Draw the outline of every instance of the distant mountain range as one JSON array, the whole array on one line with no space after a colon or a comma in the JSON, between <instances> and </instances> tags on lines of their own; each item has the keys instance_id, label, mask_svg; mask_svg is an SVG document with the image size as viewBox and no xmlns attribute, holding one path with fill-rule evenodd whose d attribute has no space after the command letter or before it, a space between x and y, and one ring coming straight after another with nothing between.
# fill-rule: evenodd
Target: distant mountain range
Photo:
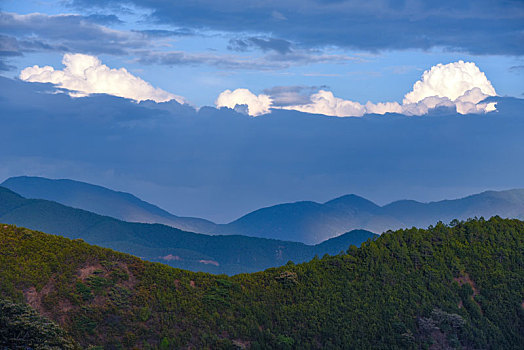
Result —
<instances>
[{"instance_id":1,"label":"distant mountain range","mask_svg":"<svg viewBox=\"0 0 524 350\"><path fill-rule=\"evenodd\" d=\"M22 226L32 229L61 235L73 239L80 238L89 243L136 255L146 260L162 262L171 266L196 271L231 274L258 271L285 264L289 261L300 262L309 260L316 255L321 256L327 253L333 255L347 250L350 245L359 246L363 242L378 235L362 230L356 230L314 246L296 242L234 235L217 235L213 236L188 232L161 224L130 223L113 218L70 207L51 201L39 199L27 199L4 187L0 187L0 222Z\"/></svg>"},{"instance_id":2,"label":"distant mountain range","mask_svg":"<svg viewBox=\"0 0 524 350\"><path fill-rule=\"evenodd\" d=\"M176 216L154 205L144 201L128 193L111 190L104 187L82 182L65 179L55 180L39 177L20 176L7 179L1 186L5 187L27 198L44 199L57 202L75 208L86 210L97 214L109 216L125 221L147 223L158 223L167 225L187 231L196 232L213 232L215 224L207 220L196 218Z\"/></svg>"},{"instance_id":3,"label":"distant mountain range","mask_svg":"<svg viewBox=\"0 0 524 350\"><path fill-rule=\"evenodd\" d=\"M488 191L459 199L425 203L409 200L397 201L381 207L370 201L355 195L347 195L321 204L314 202L300 202L277 205L255 211L219 228L218 233L243 234L259 237L276 238L313 244L357 228L379 233L389 230L414 227L425 228L439 221L447 223L454 219L461 220L476 217L483 217L487 218L497 215L506 218L524 219L524 188L504 191Z\"/></svg>"},{"instance_id":4,"label":"distant mountain range","mask_svg":"<svg viewBox=\"0 0 524 350\"><path fill-rule=\"evenodd\" d=\"M504 191L488 191L459 199L425 203L408 200L397 201L384 206L379 206L372 202L356 195L346 195L324 203L308 201L281 204L257 210L227 224L216 224L205 219L179 217L126 193L113 191L106 188L72 180L53 180L37 177L14 177L5 181L2 185L28 198L48 199L70 206L132 222L161 223L184 230L200 233L229 235L229 234L268 238L314 244L356 229L363 229L377 233L400 228L415 227L426 227L438 221L448 222L454 219L466 219L472 217L490 217L497 214L502 217L524 219L524 188Z\"/></svg>"}]
</instances>

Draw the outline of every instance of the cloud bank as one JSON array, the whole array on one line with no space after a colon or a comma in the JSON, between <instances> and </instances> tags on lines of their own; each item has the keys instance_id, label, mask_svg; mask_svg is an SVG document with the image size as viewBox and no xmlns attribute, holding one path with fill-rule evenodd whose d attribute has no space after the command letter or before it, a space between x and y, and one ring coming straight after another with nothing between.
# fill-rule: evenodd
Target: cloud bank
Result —
<instances>
[{"instance_id":1,"label":"cloud bank","mask_svg":"<svg viewBox=\"0 0 524 350\"><path fill-rule=\"evenodd\" d=\"M286 69L293 66L321 63L343 63L360 59L350 55L329 53L322 50L294 47L291 41L265 36L239 36L235 39L230 39L228 49L239 52L262 51L263 55L253 54L228 54L204 51L198 52L171 49L170 37L206 36L205 31L186 27L177 27L169 29L153 29L133 30L113 29L110 25L123 22L115 15L92 14L87 16L72 14L49 15L40 13L21 14L4 12L0 10L0 70L9 70L16 67L7 64L9 57L22 56L29 53L42 52L75 52L94 55L105 54L121 56L130 56L138 62L144 64L175 66L184 66L207 65L222 69L235 70L265 70Z\"/></svg>"},{"instance_id":2,"label":"cloud bank","mask_svg":"<svg viewBox=\"0 0 524 350\"><path fill-rule=\"evenodd\" d=\"M63 70L56 70L50 66L40 67L36 65L32 67L28 67L22 70L19 76L21 80L30 82L51 83L60 88L71 90L69 94L73 97L79 97L97 93L107 94L130 99L137 101L150 100L157 102L165 102L173 99L180 103L185 103L183 98L153 86L140 78L135 76L128 72L125 68L113 69L105 65L95 56L80 54L65 54L62 61L65 67Z\"/></svg>"},{"instance_id":3,"label":"cloud bank","mask_svg":"<svg viewBox=\"0 0 524 350\"><path fill-rule=\"evenodd\" d=\"M232 93L228 90L222 93L217 100L217 106L224 106L233 108L237 105L247 105L251 115L255 116L270 112L270 108L294 110L309 113L341 117L358 117L368 114L374 114L397 113L409 115L426 115L430 110L441 107L454 108L458 114L485 113L495 110L495 103L481 103L487 97L496 95L495 89L485 75L473 62L458 61L444 65L439 64L424 72L420 80L415 83L412 90L405 95L402 104L395 102L384 102L376 103L368 102L363 105L358 102L347 100L337 97L330 91L322 89L311 95L309 103L283 106L273 105L269 96L265 95L265 100L264 109L258 108L259 101L256 96L249 91L244 89L232 98L227 99L227 103L218 104L221 95L228 96ZM251 110L258 110L255 115Z\"/></svg>"},{"instance_id":4,"label":"cloud bank","mask_svg":"<svg viewBox=\"0 0 524 350\"><path fill-rule=\"evenodd\" d=\"M247 108L246 113L252 116L257 116L269 113L272 102L271 98L267 95L264 94L256 95L251 92L247 89L240 88L233 91L229 90L223 91L218 97L215 102L215 105L219 108L226 107L234 109L238 106L246 106ZM237 108L237 110L243 111L242 110Z\"/></svg>"},{"instance_id":5,"label":"cloud bank","mask_svg":"<svg viewBox=\"0 0 524 350\"><path fill-rule=\"evenodd\" d=\"M495 103L481 102L490 96L496 96L495 89L482 71L472 62L459 61L444 65L439 63L423 73L421 79L414 84L412 90L405 94L402 104L397 102L361 103L336 97L333 92L323 89L310 95L307 101L302 101L296 96L298 92L294 90L290 100L296 100L295 104L281 104L282 89L277 89L273 97L270 89L268 94L255 94L247 89L224 90L215 101L216 108L227 107L252 116L257 116L270 113L271 108L294 110L308 113L342 117L358 117L368 114L377 114L396 113L408 115L423 115L436 108L451 108L460 114L485 113L495 110ZM125 68L113 69L103 64L97 57L83 54L65 54L62 61L65 67L63 70L56 70L50 66L41 67L37 65L23 69L19 76L21 80L30 82L51 83L60 88L70 90L69 94L75 98L95 93L107 94L139 101L150 100L162 103L173 99L180 103L187 103L183 98L158 88L128 72ZM289 92L283 86L285 98L289 100Z\"/></svg>"},{"instance_id":6,"label":"cloud bank","mask_svg":"<svg viewBox=\"0 0 524 350\"><path fill-rule=\"evenodd\" d=\"M131 50L150 46L150 41L145 33L124 31L112 29L102 24L111 24L119 21L117 17L112 15L97 15L87 16L66 14L50 15L39 13L22 14L0 12L0 32L14 40L18 41L18 54L40 51L79 52L94 54L126 55Z\"/></svg>"}]
</instances>

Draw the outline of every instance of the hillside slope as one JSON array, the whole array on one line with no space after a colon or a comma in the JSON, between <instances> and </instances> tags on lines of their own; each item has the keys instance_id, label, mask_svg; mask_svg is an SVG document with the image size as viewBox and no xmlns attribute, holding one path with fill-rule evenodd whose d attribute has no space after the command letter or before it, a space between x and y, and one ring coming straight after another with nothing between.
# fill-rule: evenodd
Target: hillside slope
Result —
<instances>
[{"instance_id":1,"label":"hillside slope","mask_svg":"<svg viewBox=\"0 0 524 350\"><path fill-rule=\"evenodd\" d=\"M177 267L197 271L231 274L258 271L268 268L282 265L289 261L302 262L310 259L317 255L321 256L326 253L334 254L346 250L350 244L359 245L376 234L365 231L349 232L324 245L310 246L302 243L234 235L220 236L212 236L183 231L172 227L156 224L129 223L105 216L98 215L87 211L72 208L47 200L26 199L7 189L0 187L0 221L46 232L57 233L69 238L81 238L90 243L136 255L151 261L159 261Z\"/></svg>"},{"instance_id":2,"label":"hillside slope","mask_svg":"<svg viewBox=\"0 0 524 350\"><path fill-rule=\"evenodd\" d=\"M108 348L168 349L173 348L224 349L230 348L325 349L355 348L408 349L428 348L465 349L520 349L524 341L524 222L495 218L488 220L472 220L450 227L440 224L427 230L413 229L387 233L359 248L351 247L346 254L322 258L298 265L291 264L257 273L227 277L184 271L94 246L82 242L5 225L0 226L0 296L29 304L43 315L56 321L84 346L99 345Z\"/></svg>"}]
</instances>

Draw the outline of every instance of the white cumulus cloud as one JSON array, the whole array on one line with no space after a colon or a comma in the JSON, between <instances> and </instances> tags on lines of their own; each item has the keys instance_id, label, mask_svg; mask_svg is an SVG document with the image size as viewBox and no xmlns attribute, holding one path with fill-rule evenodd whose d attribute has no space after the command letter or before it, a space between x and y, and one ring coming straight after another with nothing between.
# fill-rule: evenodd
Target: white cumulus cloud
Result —
<instances>
[{"instance_id":1,"label":"white cumulus cloud","mask_svg":"<svg viewBox=\"0 0 524 350\"><path fill-rule=\"evenodd\" d=\"M331 91L321 90L311 95L308 103L285 106L287 105L274 106L270 96L266 95L256 95L245 89L227 90L220 94L216 102L217 107L225 106L233 109L238 105L248 105L248 114L255 116L267 113L273 108L295 110L308 113L342 117L358 117L368 114L375 114L396 113L408 115L424 115L436 108L453 108L460 114L484 113L496 110L494 102L481 102L488 97L496 95L495 89L482 71L472 62L459 61L444 65L439 63L423 73L421 79L414 84L412 90L405 95L402 104L395 102L382 102L376 103L368 102L363 105L357 102L336 97Z\"/></svg>"},{"instance_id":2,"label":"white cumulus cloud","mask_svg":"<svg viewBox=\"0 0 524 350\"><path fill-rule=\"evenodd\" d=\"M284 108L317 114L322 114L341 117L356 116L361 116L365 114L374 114L397 113L409 115L426 115L430 110L441 107L454 108L459 114L484 113L496 110L495 103L480 103L488 97L496 95L495 89L485 75L473 62L459 61L445 65L439 64L424 72L421 79L413 85L413 90L406 94L402 104L395 102L381 102L376 104L368 102L364 105L356 102L336 97L329 91L321 90L310 96L311 103L306 104L280 107Z\"/></svg>"},{"instance_id":3,"label":"white cumulus cloud","mask_svg":"<svg viewBox=\"0 0 524 350\"><path fill-rule=\"evenodd\" d=\"M366 110L366 113L371 114L375 114L396 113L401 113L403 112L402 107L398 102L383 102L375 104L368 101L365 106Z\"/></svg>"},{"instance_id":4,"label":"white cumulus cloud","mask_svg":"<svg viewBox=\"0 0 524 350\"><path fill-rule=\"evenodd\" d=\"M215 102L215 104L218 108L222 107L226 107L234 109L237 106L247 106L247 113L252 116L257 116L269 113L272 103L270 96L264 94L256 95L247 89L240 88L233 91L229 90L223 91L218 97Z\"/></svg>"},{"instance_id":5,"label":"white cumulus cloud","mask_svg":"<svg viewBox=\"0 0 524 350\"><path fill-rule=\"evenodd\" d=\"M362 105L360 103L342 99L334 96L331 91L320 90L310 97L312 103L306 104L282 107L285 109L295 110L315 114L321 114L340 117L351 116L361 116L365 114L366 108Z\"/></svg>"},{"instance_id":6,"label":"white cumulus cloud","mask_svg":"<svg viewBox=\"0 0 524 350\"><path fill-rule=\"evenodd\" d=\"M459 97L454 101L458 113L464 114L475 113L490 112L496 110L495 106L496 102L484 103L479 103L487 97L495 95L494 90L493 91L493 95L483 93L479 86L467 91Z\"/></svg>"},{"instance_id":7,"label":"white cumulus cloud","mask_svg":"<svg viewBox=\"0 0 524 350\"><path fill-rule=\"evenodd\" d=\"M414 84L413 90L404 96L403 104L417 103L426 98L434 96L448 98L452 101L456 100L468 91L477 87L484 95L491 96L497 95L495 90L483 72L472 62L467 62L459 61L444 65L439 63L423 73L422 78Z\"/></svg>"},{"instance_id":8,"label":"white cumulus cloud","mask_svg":"<svg viewBox=\"0 0 524 350\"><path fill-rule=\"evenodd\" d=\"M83 54L65 54L62 61L65 67L63 70L56 70L50 66L39 67L37 65L23 69L20 74L19 79L30 82L51 83L61 88L71 90L70 95L74 97L86 96L95 93L102 93L130 99L137 101L150 100L157 102L165 102L173 99L180 103L186 103L183 98L158 88L153 87L151 84L128 72L125 68L113 69L103 64L97 57Z\"/></svg>"}]
</instances>

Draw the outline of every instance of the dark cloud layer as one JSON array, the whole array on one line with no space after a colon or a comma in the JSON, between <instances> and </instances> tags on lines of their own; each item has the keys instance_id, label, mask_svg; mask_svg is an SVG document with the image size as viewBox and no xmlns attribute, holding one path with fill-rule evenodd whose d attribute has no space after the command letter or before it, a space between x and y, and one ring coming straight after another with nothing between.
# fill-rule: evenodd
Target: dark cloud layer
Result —
<instances>
[{"instance_id":1,"label":"dark cloud layer","mask_svg":"<svg viewBox=\"0 0 524 350\"><path fill-rule=\"evenodd\" d=\"M101 54L126 55L133 57L142 64L179 65L209 65L224 69L271 70L286 68L295 65L329 62L340 63L356 59L345 55L327 55L317 50L291 49L291 43L285 40L261 37L249 37L231 41L236 51L246 51L252 47L267 52L262 56L258 57L209 53L192 53L181 51L163 51L156 48L156 39L198 35L194 29L183 27L173 30L136 30L126 31L114 30L98 23L114 23L120 21L115 15L52 15L38 14L22 15L0 12L0 56L20 56L27 52L52 51L64 53L73 52L97 55ZM0 67L6 70L7 64Z\"/></svg>"},{"instance_id":2,"label":"dark cloud layer","mask_svg":"<svg viewBox=\"0 0 524 350\"><path fill-rule=\"evenodd\" d=\"M231 39L229 43L228 49L236 51L248 51L249 49L254 47L262 50L263 51L267 51L272 50L280 54L286 54L291 52L291 43L287 40L271 38L250 37L243 39Z\"/></svg>"},{"instance_id":3,"label":"dark cloud layer","mask_svg":"<svg viewBox=\"0 0 524 350\"><path fill-rule=\"evenodd\" d=\"M18 53L34 51L45 51L49 50L63 52L79 52L93 54L111 54L120 55L127 54L129 50L148 46L147 36L139 33L112 30L97 23L102 22L106 23L118 21L118 18L112 15L94 15L90 16L70 15L52 15L38 14L22 15L0 12L0 32L3 38L7 38L13 47L17 47Z\"/></svg>"},{"instance_id":4,"label":"dark cloud layer","mask_svg":"<svg viewBox=\"0 0 524 350\"><path fill-rule=\"evenodd\" d=\"M0 34L0 56L5 56L3 57L10 56L19 56L21 55L20 48L18 42L16 38L3 35Z\"/></svg>"},{"instance_id":5,"label":"dark cloud layer","mask_svg":"<svg viewBox=\"0 0 524 350\"><path fill-rule=\"evenodd\" d=\"M90 15L85 17L85 18L95 23L106 25L115 24L119 24L124 23L115 15L94 14Z\"/></svg>"},{"instance_id":6,"label":"dark cloud layer","mask_svg":"<svg viewBox=\"0 0 524 350\"><path fill-rule=\"evenodd\" d=\"M459 196L484 190L523 186L524 163L514 160L523 159L522 134L524 123L522 116L523 100L499 98L498 112L485 115L459 116L447 110L433 116L409 117L394 115L357 118L334 118L281 110L261 117L251 118L228 109L202 108L198 110L173 102L158 104L150 102L137 104L125 99L104 95L73 99L65 94L53 94L55 88L45 84L25 83L0 77L1 135L0 142L0 177L19 175L38 175L56 178L74 178L134 193L177 214L202 216L220 221L234 218L254 209L281 202L309 199L323 201L348 193L356 193L381 202L409 197L425 200ZM273 91L302 91L299 87L282 87Z\"/></svg>"},{"instance_id":7,"label":"dark cloud layer","mask_svg":"<svg viewBox=\"0 0 524 350\"><path fill-rule=\"evenodd\" d=\"M132 31L135 32L140 33L152 38L172 37L187 36L191 36L195 35L195 31L192 30L187 28L179 28L181 29L173 30L160 30L156 29L148 30L136 30Z\"/></svg>"},{"instance_id":8,"label":"dark cloud layer","mask_svg":"<svg viewBox=\"0 0 524 350\"><path fill-rule=\"evenodd\" d=\"M8 71L12 70L16 68L15 66L11 65L4 60L5 59L0 58L0 71Z\"/></svg>"},{"instance_id":9,"label":"dark cloud layer","mask_svg":"<svg viewBox=\"0 0 524 350\"><path fill-rule=\"evenodd\" d=\"M342 47L373 51L393 49L428 49L434 47L479 54L524 55L524 2L517 0L498 1L494 0L438 1L408 0L325 1L315 0L297 0L279 1L257 0L251 1L225 0L221 1L209 0L170 1L152 0L71 0L73 6L106 8L126 4L132 4L152 11L151 17L153 21L191 28L238 32L263 33L315 47L334 45Z\"/></svg>"},{"instance_id":10,"label":"dark cloud layer","mask_svg":"<svg viewBox=\"0 0 524 350\"><path fill-rule=\"evenodd\" d=\"M267 89L263 90L263 93L270 96L272 100L272 105L280 107L284 106L301 105L311 103L311 95L319 90L324 89L324 90L329 88L324 85L322 86L277 86Z\"/></svg>"},{"instance_id":11,"label":"dark cloud layer","mask_svg":"<svg viewBox=\"0 0 524 350\"><path fill-rule=\"evenodd\" d=\"M512 66L508 69L512 72L517 74L521 74L524 73L524 65L514 65L516 66Z\"/></svg>"},{"instance_id":12,"label":"dark cloud layer","mask_svg":"<svg viewBox=\"0 0 524 350\"><path fill-rule=\"evenodd\" d=\"M345 55L330 55L319 53L304 51L294 51L283 54L278 52L274 52L258 57L231 55L208 53L190 53L182 51L163 51L137 50L133 52L137 57L138 62L145 64L157 64L170 66L185 65L196 65L205 64L224 69L265 70L275 70L287 68L291 66L301 65L313 63L343 63L358 59L354 57Z\"/></svg>"}]
</instances>

